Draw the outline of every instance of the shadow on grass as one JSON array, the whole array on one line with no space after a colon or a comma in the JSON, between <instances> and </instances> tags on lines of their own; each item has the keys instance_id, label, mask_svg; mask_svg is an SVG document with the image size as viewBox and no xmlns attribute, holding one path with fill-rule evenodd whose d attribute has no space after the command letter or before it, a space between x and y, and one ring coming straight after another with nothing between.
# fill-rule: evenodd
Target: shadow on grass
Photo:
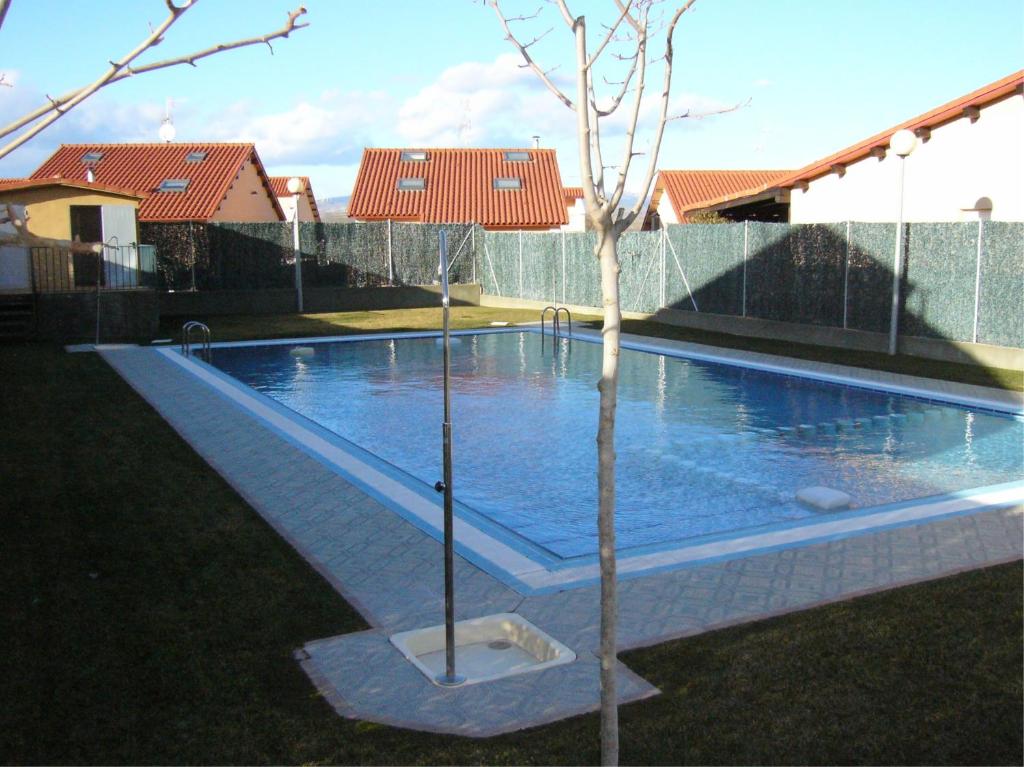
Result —
<instances>
[{"instance_id":1,"label":"shadow on grass","mask_svg":"<svg viewBox=\"0 0 1024 767\"><path fill-rule=\"evenodd\" d=\"M342 719L320 699L290 654L309 639L361 630L366 623L96 355L68 355L42 345L0 348L6 395L0 402L5 431L0 454L6 472L0 519L5 554L0 560L0 629L7 640L0 664L0 758L7 763L177 763L586 764L598 761L598 717L591 715L485 741L432 735ZM1021 764L1021 566L1015 563L629 653L623 659L662 689L663 696L622 708L623 763L954 763Z\"/></svg>"},{"instance_id":2,"label":"shadow on grass","mask_svg":"<svg viewBox=\"0 0 1024 767\"><path fill-rule=\"evenodd\" d=\"M181 324L194 318L209 325L213 341L231 341L347 335L378 332L396 333L409 331L440 330L442 326L442 311L440 307L391 310L371 310L317 314L296 314L257 316L249 315L215 316L177 316L161 318L161 335L176 340L180 339ZM537 310L508 309L471 306L452 306L450 324L452 329L467 329L487 326L492 322L536 322L539 316Z\"/></svg>"}]
</instances>

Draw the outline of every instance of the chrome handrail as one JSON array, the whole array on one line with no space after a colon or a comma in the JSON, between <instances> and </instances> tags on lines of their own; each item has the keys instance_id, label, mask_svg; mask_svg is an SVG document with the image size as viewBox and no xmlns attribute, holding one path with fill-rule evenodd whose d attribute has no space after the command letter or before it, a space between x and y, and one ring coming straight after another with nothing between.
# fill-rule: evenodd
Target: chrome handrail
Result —
<instances>
[{"instance_id":1,"label":"chrome handrail","mask_svg":"<svg viewBox=\"0 0 1024 767\"><path fill-rule=\"evenodd\" d=\"M549 304L542 312L541 317L541 330L542 354L544 347L545 325L546 314L550 311L552 312L552 326L553 348L554 346L554 340L561 337L560 315L563 311L566 315L568 323L568 334L567 338L571 340L572 332L572 321L570 311L565 307L557 307Z\"/></svg>"},{"instance_id":2,"label":"chrome handrail","mask_svg":"<svg viewBox=\"0 0 1024 767\"><path fill-rule=\"evenodd\" d=\"M188 321L182 327L181 354L186 357L190 357L192 352L191 343L192 345L191 336L193 330L198 330L200 333L200 340L202 344L202 355L208 363L211 357L211 333L208 326L198 321Z\"/></svg>"}]
</instances>

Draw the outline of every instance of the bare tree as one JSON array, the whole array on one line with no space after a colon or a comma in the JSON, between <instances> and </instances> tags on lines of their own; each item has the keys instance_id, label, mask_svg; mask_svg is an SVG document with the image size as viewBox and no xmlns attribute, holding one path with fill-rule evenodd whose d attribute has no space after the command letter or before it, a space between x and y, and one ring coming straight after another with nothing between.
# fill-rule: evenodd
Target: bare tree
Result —
<instances>
[{"instance_id":1,"label":"bare tree","mask_svg":"<svg viewBox=\"0 0 1024 767\"><path fill-rule=\"evenodd\" d=\"M657 0L615 0L614 22L605 25L591 50L586 16L574 16L565 0L553 0L573 37L575 48L575 94L562 91L552 73L539 65L529 51L547 32L525 43L512 30L511 23L528 21L539 15L511 17L504 13L499 0L486 0L496 14L508 41L519 51L525 63L566 107L575 112L581 177L587 217L598 238L594 251L600 263L603 310L603 362L598 388L600 393L600 415L597 439L599 500L598 516L601 595L601 764L617 764L619 751L616 678L616 629L617 605L615 538L615 457L614 442L621 322L617 241L642 210L656 172L657 160L666 124L676 117L669 114L673 56L673 35L680 19L696 0L688 0L660 20L651 17ZM651 61L652 36L663 34L662 87L657 100L658 110L638 200L629 211L620 207L630 169L639 152L634 150ZM624 105L628 104L621 156L613 182L605 178L601 123ZM599 59L606 53L620 63L623 73L620 80L602 82L612 89L609 100L598 102L595 69ZM617 52L625 45L625 54Z\"/></svg>"},{"instance_id":2,"label":"bare tree","mask_svg":"<svg viewBox=\"0 0 1024 767\"><path fill-rule=\"evenodd\" d=\"M238 48L264 44L273 51L271 41L287 37L295 30L309 25L298 21L307 11L301 6L288 14L287 21L280 29L264 35L217 44L188 54L137 65L138 58L164 41L165 34L184 14L196 6L199 0L182 0L180 5L173 0L164 0L168 13L167 17L128 53L117 60L110 60L108 69L94 81L55 98L47 96L46 102L0 129L0 139L18 134L0 149L0 159L47 128L69 111L103 88L121 80L156 70L185 64L196 66L201 59ZM0 0L0 29L3 24L13 0ZM0 83L5 81L0 72Z\"/></svg>"}]
</instances>

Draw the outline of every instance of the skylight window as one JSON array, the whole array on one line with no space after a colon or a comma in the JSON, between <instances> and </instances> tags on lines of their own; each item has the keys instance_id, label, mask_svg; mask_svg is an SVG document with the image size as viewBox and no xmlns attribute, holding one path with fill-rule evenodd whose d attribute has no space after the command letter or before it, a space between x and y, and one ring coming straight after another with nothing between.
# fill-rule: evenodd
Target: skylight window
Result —
<instances>
[{"instance_id":1,"label":"skylight window","mask_svg":"<svg viewBox=\"0 0 1024 767\"><path fill-rule=\"evenodd\" d=\"M190 163L199 163L206 159L208 153L204 151L193 151L189 152L185 159L185 162Z\"/></svg>"},{"instance_id":2,"label":"skylight window","mask_svg":"<svg viewBox=\"0 0 1024 767\"><path fill-rule=\"evenodd\" d=\"M426 187L426 178L399 178L397 184L398 190L409 191L423 191Z\"/></svg>"},{"instance_id":3,"label":"skylight window","mask_svg":"<svg viewBox=\"0 0 1024 767\"><path fill-rule=\"evenodd\" d=\"M88 164L97 163L103 157L103 153L98 151L91 151L84 154L81 158L81 162L84 164Z\"/></svg>"},{"instance_id":4,"label":"skylight window","mask_svg":"<svg viewBox=\"0 0 1024 767\"><path fill-rule=\"evenodd\" d=\"M429 158L428 152L424 151L402 151L400 155L400 161L405 162L426 162Z\"/></svg>"},{"instance_id":5,"label":"skylight window","mask_svg":"<svg viewBox=\"0 0 1024 767\"><path fill-rule=\"evenodd\" d=\"M183 192L188 188L190 181L189 179L169 179L162 181L157 190L160 192Z\"/></svg>"},{"instance_id":6,"label":"skylight window","mask_svg":"<svg viewBox=\"0 0 1024 767\"><path fill-rule=\"evenodd\" d=\"M505 162L527 162L531 161L531 154L527 151L505 151L503 155Z\"/></svg>"},{"instance_id":7,"label":"skylight window","mask_svg":"<svg viewBox=\"0 0 1024 767\"><path fill-rule=\"evenodd\" d=\"M522 182L521 178L515 177L496 177L493 181L493 188L497 190L517 190L522 189Z\"/></svg>"}]
</instances>

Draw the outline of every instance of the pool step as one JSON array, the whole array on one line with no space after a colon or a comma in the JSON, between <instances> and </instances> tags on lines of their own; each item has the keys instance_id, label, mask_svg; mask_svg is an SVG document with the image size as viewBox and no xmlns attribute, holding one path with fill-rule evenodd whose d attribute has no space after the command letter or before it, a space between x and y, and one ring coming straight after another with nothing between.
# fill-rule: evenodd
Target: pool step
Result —
<instances>
[{"instance_id":1,"label":"pool step","mask_svg":"<svg viewBox=\"0 0 1024 767\"><path fill-rule=\"evenodd\" d=\"M870 431L892 425L920 425L928 421L948 418L954 414L950 408L937 408L933 407L901 413L892 413L852 418L841 418L816 424L804 423L793 426L783 426L767 429L755 429L754 432L776 436L797 436L808 438L817 434L834 435L856 431Z\"/></svg>"}]
</instances>

